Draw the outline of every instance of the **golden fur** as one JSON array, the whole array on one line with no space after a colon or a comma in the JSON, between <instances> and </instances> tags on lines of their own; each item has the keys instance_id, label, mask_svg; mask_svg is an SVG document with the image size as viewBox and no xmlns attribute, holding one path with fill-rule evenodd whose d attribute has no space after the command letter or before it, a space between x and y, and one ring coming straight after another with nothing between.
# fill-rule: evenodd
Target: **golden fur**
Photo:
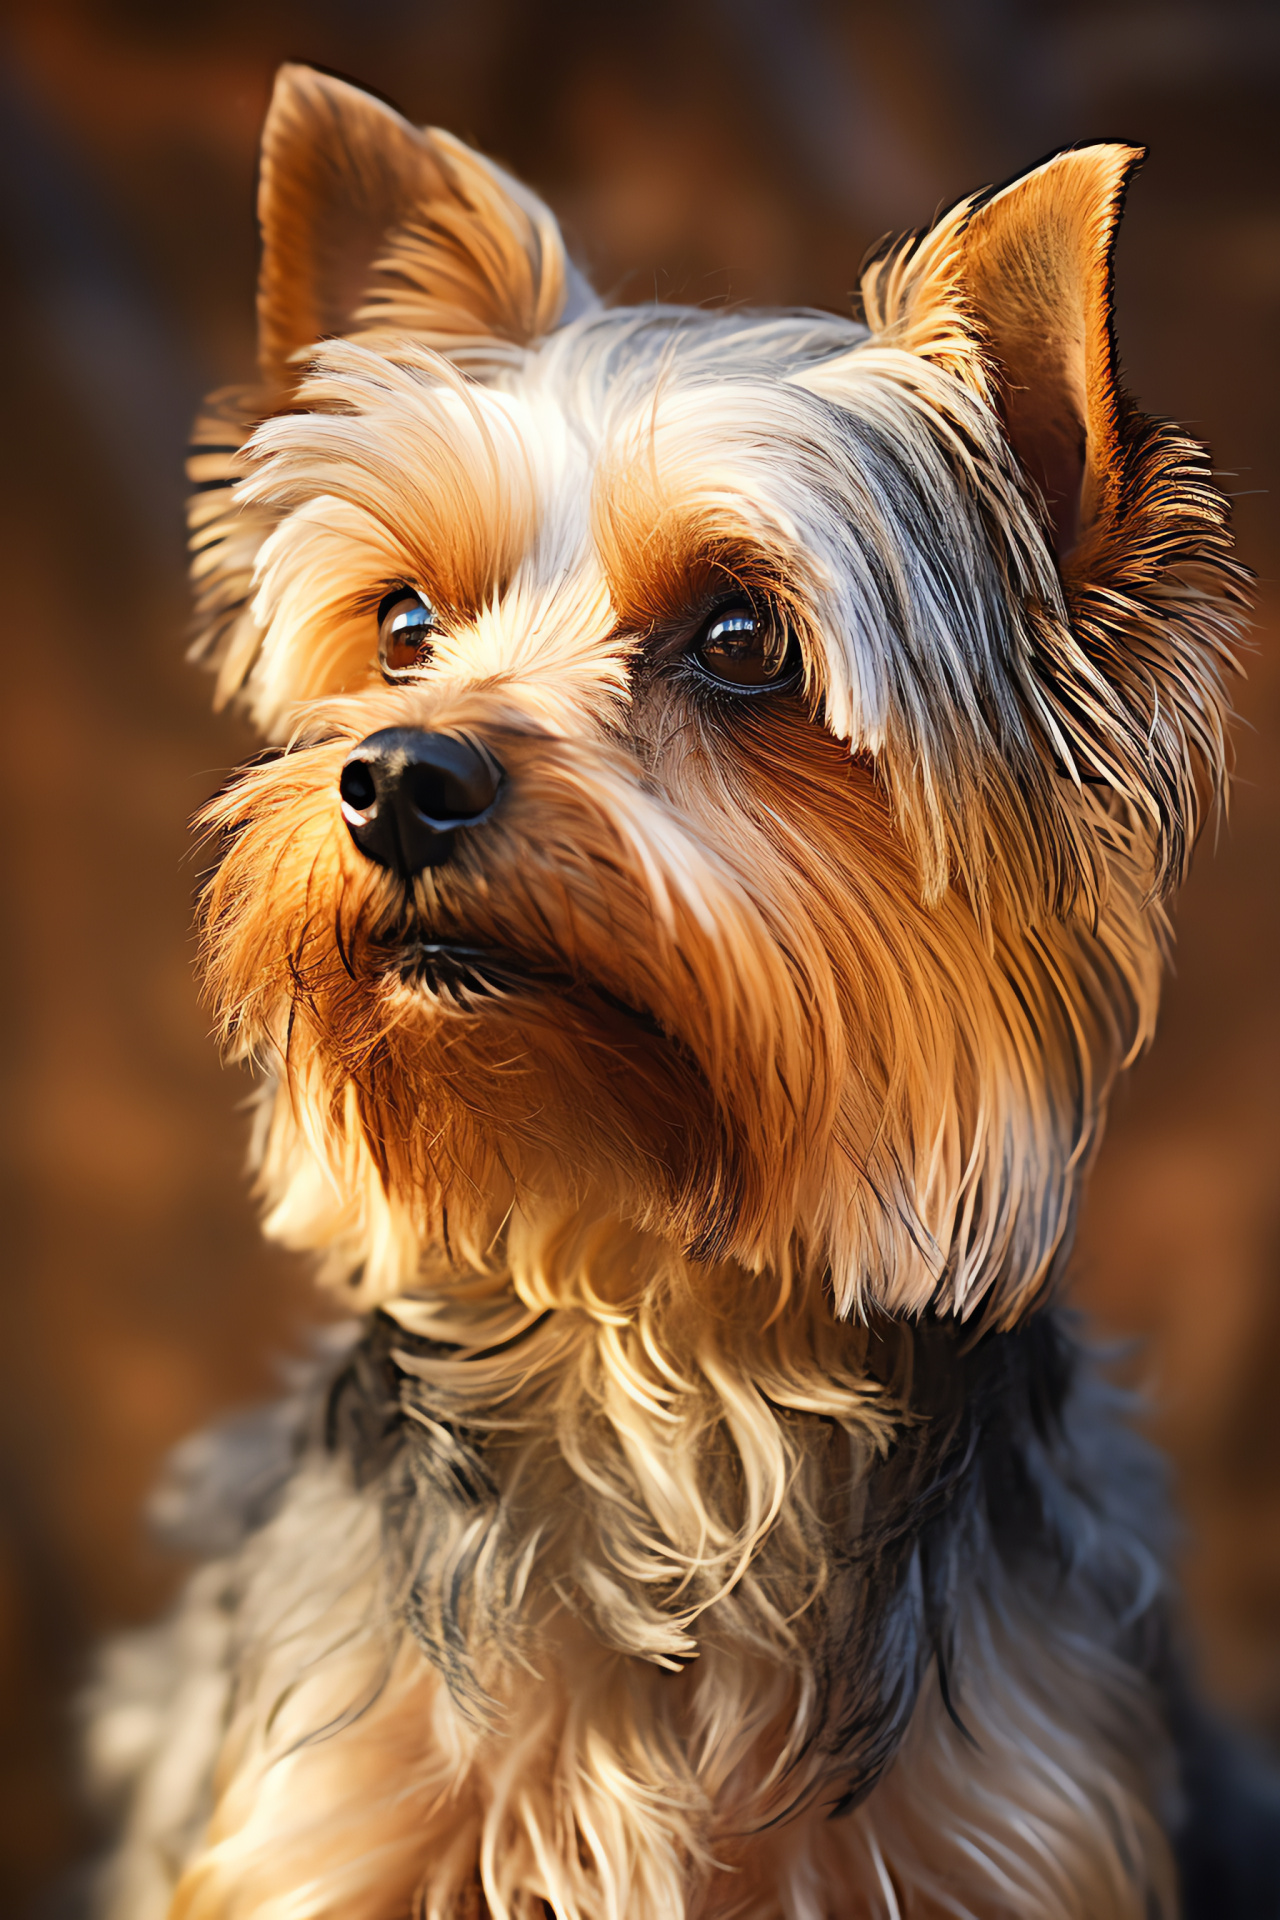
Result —
<instances>
[{"instance_id":1,"label":"golden fur","mask_svg":"<svg viewBox=\"0 0 1280 1920\"><path fill-rule=\"evenodd\" d=\"M925 1447L913 1499L933 1513L919 1396L929 1327L977 1354L1035 1318L1059 1273L1115 1076L1151 1036L1167 933L1162 906L1225 770L1223 672L1240 596L1221 500L1193 443L1139 418L1117 388L1108 266L1129 149L1066 152L997 195L973 197L868 267L864 326L832 318L602 310L570 269L551 215L495 167L333 80L284 69L263 145L262 387L217 402L193 456L195 576L220 699L240 698L274 750L226 788L205 819L222 838L203 907L207 977L229 1051L263 1069L255 1152L268 1232L317 1254L330 1285L381 1320L412 1443L366 1485L335 1443L314 1441L271 1518L194 1591L188 1619L223 1620L201 1656L222 1729L206 1820L144 1812L183 1750L178 1721L155 1709L116 1885L117 1920L379 1920L941 1916L1108 1920L1174 1912L1168 1762L1158 1690L1129 1644L1160 1577L1130 1509L1061 1496L1108 1570L1040 1587L968 1520L943 1654L906 1648L934 1604L909 1524L884 1519L896 1462ZM447 864L403 883L357 850L338 813L337 776L352 745L387 725L478 739L506 770L503 803ZM765 701L709 697L682 666L697 611L727 589L749 593L802 648L800 683ZM375 609L403 581L437 609L435 653L406 683L378 677ZM503 957L501 977L430 982L401 963L417 938L464 941ZM959 1487L968 1455L938 1453Z\"/></svg>"}]
</instances>

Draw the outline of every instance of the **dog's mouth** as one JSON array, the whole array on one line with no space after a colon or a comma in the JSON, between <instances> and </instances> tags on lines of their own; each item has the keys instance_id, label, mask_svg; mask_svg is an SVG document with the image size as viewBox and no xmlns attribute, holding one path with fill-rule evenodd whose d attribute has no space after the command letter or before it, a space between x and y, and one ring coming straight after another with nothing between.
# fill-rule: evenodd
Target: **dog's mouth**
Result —
<instances>
[{"instance_id":1,"label":"dog's mouth","mask_svg":"<svg viewBox=\"0 0 1280 1920\"><path fill-rule=\"evenodd\" d=\"M414 937L399 942L387 952L389 967L407 987L418 988L444 999L464 996L467 1001L550 995L586 1008L604 1008L656 1039L670 1038L654 1015L611 992L596 980L542 965L506 949L463 942Z\"/></svg>"},{"instance_id":2,"label":"dog's mouth","mask_svg":"<svg viewBox=\"0 0 1280 1920\"><path fill-rule=\"evenodd\" d=\"M460 989L484 997L529 987L556 985L563 977L542 972L509 951L470 943L411 938L397 944L388 955L390 966L405 985L419 987L437 993Z\"/></svg>"}]
</instances>

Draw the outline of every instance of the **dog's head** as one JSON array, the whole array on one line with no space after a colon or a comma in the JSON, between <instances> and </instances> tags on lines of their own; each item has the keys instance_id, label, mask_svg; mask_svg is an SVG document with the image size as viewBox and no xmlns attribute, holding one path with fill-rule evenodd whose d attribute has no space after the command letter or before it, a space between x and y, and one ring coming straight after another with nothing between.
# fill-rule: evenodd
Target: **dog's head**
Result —
<instances>
[{"instance_id":1,"label":"dog's head","mask_svg":"<svg viewBox=\"0 0 1280 1920\"><path fill-rule=\"evenodd\" d=\"M196 571L210 660L277 750L245 772L210 810L226 840L205 900L209 972L231 1043L272 1070L261 1157L274 1231L320 1248L373 1299L414 1283L427 1249L481 1261L511 1218L612 1217L746 1269L829 1274L836 1303L1013 1315L1053 1272L1113 1075L1149 1033L1158 989L1162 893L1177 879L1224 764L1222 672L1238 587L1219 497L1198 447L1136 413L1118 386L1110 326L1110 255L1132 150L1105 144L1065 152L873 260L862 281L866 319L600 306L573 269L548 210L493 165L340 82L295 67L282 72L266 130L262 174L261 387L213 413L194 453Z\"/></svg>"}]
</instances>

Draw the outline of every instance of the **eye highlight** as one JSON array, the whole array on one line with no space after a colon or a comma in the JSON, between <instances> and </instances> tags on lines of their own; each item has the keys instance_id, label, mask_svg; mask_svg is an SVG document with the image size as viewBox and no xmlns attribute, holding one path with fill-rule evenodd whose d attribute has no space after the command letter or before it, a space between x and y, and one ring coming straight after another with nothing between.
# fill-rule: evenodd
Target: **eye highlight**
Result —
<instances>
[{"instance_id":1,"label":"eye highlight","mask_svg":"<svg viewBox=\"0 0 1280 1920\"><path fill-rule=\"evenodd\" d=\"M430 660L432 636L436 630L435 611L421 594L409 587L402 585L394 588L385 595L378 608L378 641L379 661L384 677L394 680L421 669Z\"/></svg>"},{"instance_id":2,"label":"eye highlight","mask_svg":"<svg viewBox=\"0 0 1280 1920\"><path fill-rule=\"evenodd\" d=\"M774 690L790 685L798 675L801 663L796 635L780 627L768 610L758 608L744 597L721 605L713 612L689 648L687 657L715 685L747 694Z\"/></svg>"}]
</instances>

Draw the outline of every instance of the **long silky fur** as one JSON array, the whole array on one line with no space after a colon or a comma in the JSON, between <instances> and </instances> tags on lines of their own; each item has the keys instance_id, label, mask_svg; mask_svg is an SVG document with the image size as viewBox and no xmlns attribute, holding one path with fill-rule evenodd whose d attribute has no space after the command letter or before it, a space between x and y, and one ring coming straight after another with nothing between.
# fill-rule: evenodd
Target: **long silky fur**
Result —
<instances>
[{"instance_id":1,"label":"long silky fur","mask_svg":"<svg viewBox=\"0 0 1280 1920\"><path fill-rule=\"evenodd\" d=\"M822 1917L839 1888L863 1888L870 1911L1129 1915L1139 1888L1172 1913L1171 1863L1159 1820L1176 1806L1160 1725L1166 1606L1156 1471L1053 1319L967 1342L952 1323L842 1325L794 1296L763 1339L740 1276L669 1271L659 1248L584 1246L578 1229L516 1253L521 1304L493 1279L475 1281L450 1308L425 1298L380 1316L297 1417L299 1463L277 1477L273 1517L195 1582L184 1633L213 1613L183 1691L155 1716L140 1802L151 1824L120 1862L116 1911L141 1920L164 1905L139 1903L216 1802L217 1812L171 1909L182 1916L289 1912L305 1886L317 1912L462 1913L479 1893L496 1915L554 1911L615 1920L642 1911ZM192 1694L226 1719L220 1783L190 1767Z\"/></svg>"},{"instance_id":2,"label":"long silky fur","mask_svg":"<svg viewBox=\"0 0 1280 1920\"><path fill-rule=\"evenodd\" d=\"M105 1909L113 1920L823 1920L852 1912L889 1920L1174 1920L1175 1684L1158 1474L1052 1301L1115 1077L1152 1035L1168 933L1163 906L1226 770L1224 679L1244 586L1203 451L1114 392L1114 350L1097 348L1106 511L1062 564L1007 427L1007 394L965 274L966 246L1000 196L975 196L870 264L865 320L599 307L574 276L547 210L488 163L325 77L286 69L264 149L263 384L217 401L198 433L192 525L203 656L275 750L232 780L203 817L216 849L201 908L207 985L227 1051L261 1070L254 1156L267 1232L316 1256L325 1279L365 1319L274 1435L173 1624L113 1655L94 1734L99 1775L132 1797ZM407 885L364 858L342 825L337 780L352 745L388 725L475 739L504 769L493 815ZM767 701L717 695L687 662L696 621L726 593L748 594L800 648L797 684ZM376 607L410 583L437 609L433 654L392 686L376 669ZM1129 151L1103 149L1091 191L1096 306ZM339 251L364 303L335 316L320 278ZM441 968L442 942L488 957Z\"/></svg>"}]
</instances>

